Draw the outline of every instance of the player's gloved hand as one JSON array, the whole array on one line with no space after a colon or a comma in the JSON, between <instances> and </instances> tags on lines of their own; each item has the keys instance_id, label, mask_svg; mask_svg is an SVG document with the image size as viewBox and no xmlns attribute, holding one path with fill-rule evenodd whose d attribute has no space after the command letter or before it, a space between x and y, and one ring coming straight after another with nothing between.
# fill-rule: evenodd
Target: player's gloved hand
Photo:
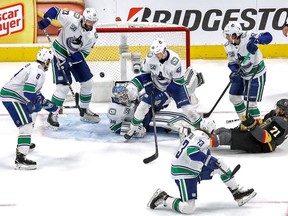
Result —
<instances>
[{"instance_id":1,"label":"player's gloved hand","mask_svg":"<svg viewBox=\"0 0 288 216\"><path fill-rule=\"evenodd\" d=\"M150 83L144 86L146 94L151 95L152 93L153 91L154 93L155 87L154 85L151 81Z\"/></svg>"},{"instance_id":2,"label":"player's gloved hand","mask_svg":"<svg viewBox=\"0 0 288 216\"><path fill-rule=\"evenodd\" d=\"M229 76L229 77L232 83L233 82L241 82L242 80L241 73L233 72L231 72Z\"/></svg>"},{"instance_id":3,"label":"player's gloved hand","mask_svg":"<svg viewBox=\"0 0 288 216\"><path fill-rule=\"evenodd\" d=\"M254 117L249 114L247 114L249 115L245 117L244 115L242 122L241 123L246 127L248 128L246 129L252 130L256 127L257 123L257 122L254 118Z\"/></svg>"},{"instance_id":4,"label":"player's gloved hand","mask_svg":"<svg viewBox=\"0 0 288 216\"><path fill-rule=\"evenodd\" d=\"M255 44L258 44L259 40L258 42L258 39L253 36L251 38L250 36L249 42L248 42L246 47L248 51L249 52L254 55L257 51L258 50L258 46Z\"/></svg>"},{"instance_id":5,"label":"player's gloved hand","mask_svg":"<svg viewBox=\"0 0 288 216\"><path fill-rule=\"evenodd\" d=\"M58 106L53 102L47 99L44 99L42 103L44 109L49 112L54 112L58 110Z\"/></svg>"},{"instance_id":6,"label":"player's gloved hand","mask_svg":"<svg viewBox=\"0 0 288 216\"><path fill-rule=\"evenodd\" d=\"M68 56L65 61L64 61L59 65L61 70L68 71L66 70L70 70L69 69L72 65L73 59L69 56Z\"/></svg>"},{"instance_id":7,"label":"player's gloved hand","mask_svg":"<svg viewBox=\"0 0 288 216\"><path fill-rule=\"evenodd\" d=\"M169 96L167 92L162 92L154 97L154 102L155 106L159 108L160 107L162 107L165 102L169 99Z\"/></svg>"},{"instance_id":8,"label":"player's gloved hand","mask_svg":"<svg viewBox=\"0 0 288 216\"><path fill-rule=\"evenodd\" d=\"M51 23L51 19L49 18L45 18L43 19L38 22L38 25L39 29L43 30L44 29L48 27Z\"/></svg>"},{"instance_id":9,"label":"player's gloved hand","mask_svg":"<svg viewBox=\"0 0 288 216\"><path fill-rule=\"evenodd\" d=\"M210 155L207 155L207 156L204 162L203 162L205 166L206 166L214 170L219 168L218 161L218 159Z\"/></svg>"},{"instance_id":10,"label":"player's gloved hand","mask_svg":"<svg viewBox=\"0 0 288 216\"><path fill-rule=\"evenodd\" d=\"M41 97L38 97L36 101L34 103L30 101L26 104L28 109L31 114L34 112L39 112L42 108L42 102Z\"/></svg>"}]
</instances>

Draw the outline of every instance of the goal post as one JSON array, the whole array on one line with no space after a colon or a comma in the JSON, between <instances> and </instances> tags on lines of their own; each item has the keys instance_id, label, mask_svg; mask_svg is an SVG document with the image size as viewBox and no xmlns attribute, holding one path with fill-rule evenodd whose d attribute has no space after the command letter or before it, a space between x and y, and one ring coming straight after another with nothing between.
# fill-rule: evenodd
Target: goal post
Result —
<instances>
[{"instance_id":1,"label":"goal post","mask_svg":"<svg viewBox=\"0 0 288 216\"><path fill-rule=\"evenodd\" d=\"M111 100L111 91L115 81L126 81L131 79L140 73L140 67L141 63L145 58L150 49L153 40L158 37L164 38L167 43L167 47L177 53L181 59L183 70L190 66L190 32L187 27L169 24L159 23L137 22L121 22L99 24L96 26L97 34L97 41L93 49L86 60L94 76L93 95L92 102L107 102ZM76 90L80 89L79 84L77 83L72 85Z\"/></svg>"}]
</instances>

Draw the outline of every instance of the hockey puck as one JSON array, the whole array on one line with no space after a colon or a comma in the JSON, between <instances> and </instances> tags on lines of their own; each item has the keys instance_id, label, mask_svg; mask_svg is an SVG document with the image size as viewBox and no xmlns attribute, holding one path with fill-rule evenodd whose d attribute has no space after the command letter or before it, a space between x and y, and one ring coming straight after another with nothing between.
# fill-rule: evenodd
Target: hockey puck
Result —
<instances>
[{"instance_id":1,"label":"hockey puck","mask_svg":"<svg viewBox=\"0 0 288 216\"><path fill-rule=\"evenodd\" d=\"M105 75L105 73L104 72L100 72L100 76L102 79Z\"/></svg>"}]
</instances>

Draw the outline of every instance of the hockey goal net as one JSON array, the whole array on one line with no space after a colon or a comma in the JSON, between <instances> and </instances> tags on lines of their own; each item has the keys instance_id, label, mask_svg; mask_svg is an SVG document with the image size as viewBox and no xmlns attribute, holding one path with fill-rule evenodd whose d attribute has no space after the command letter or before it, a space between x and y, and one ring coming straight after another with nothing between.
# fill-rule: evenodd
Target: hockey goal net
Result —
<instances>
[{"instance_id":1,"label":"hockey goal net","mask_svg":"<svg viewBox=\"0 0 288 216\"><path fill-rule=\"evenodd\" d=\"M111 91L113 85L115 81L127 81L139 74L139 65L144 60L147 53L149 52L152 41L157 37L161 37L166 40L168 48L176 52L181 57L183 70L190 66L190 32L188 28L182 26L163 24L164 23L122 22L98 24L96 28L97 29L98 39L91 53L87 58L88 64L94 76L93 96L92 100L95 102L101 102L110 101ZM72 85L75 91L79 91L78 83Z\"/></svg>"}]
</instances>

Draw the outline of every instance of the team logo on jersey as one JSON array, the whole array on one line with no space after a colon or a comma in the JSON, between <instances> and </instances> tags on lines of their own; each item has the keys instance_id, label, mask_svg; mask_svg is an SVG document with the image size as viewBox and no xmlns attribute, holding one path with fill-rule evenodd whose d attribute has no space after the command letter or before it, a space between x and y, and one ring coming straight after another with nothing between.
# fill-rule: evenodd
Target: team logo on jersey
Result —
<instances>
[{"instance_id":1,"label":"team logo on jersey","mask_svg":"<svg viewBox=\"0 0 288 216\"><path fill-rule=\"evenodd\" d=\"M181 67L181 66L177 68L176 73L181 73L181 69L182 71Z\"/></svg>"},{"instance_id":2,"label":"team logo on jersey","mask_svg":"<svg viewBox=\"0 0 288 216\"><path fill-rule=\"evenodd\" d=\"M71 24L70 29L75 32L77 30L77 26L75 24Z\"/></svg>"},{"instance_id":3,"label":"team logo on jersey","mask_svg":"<svg viewBox=\"0 0 288 216\"><path fill-rule=\"evenodd\" d=\"M156 70L157 66L153 64L150 64L150 69L152 70Z\"/></svg>"},{"instance_id":4,"label":"team logo on jersey","mask_svg":"<svg viewBox=\"0 0 288 216\"><path fill-rule=\"evenodd\" d=\"M82 45L83 45L82 36L79 36L77 39L74 35L74 37L71 37L67 38L66 43L68 48L73 51L77 52Z\"/></svg>"}]
</instances>

